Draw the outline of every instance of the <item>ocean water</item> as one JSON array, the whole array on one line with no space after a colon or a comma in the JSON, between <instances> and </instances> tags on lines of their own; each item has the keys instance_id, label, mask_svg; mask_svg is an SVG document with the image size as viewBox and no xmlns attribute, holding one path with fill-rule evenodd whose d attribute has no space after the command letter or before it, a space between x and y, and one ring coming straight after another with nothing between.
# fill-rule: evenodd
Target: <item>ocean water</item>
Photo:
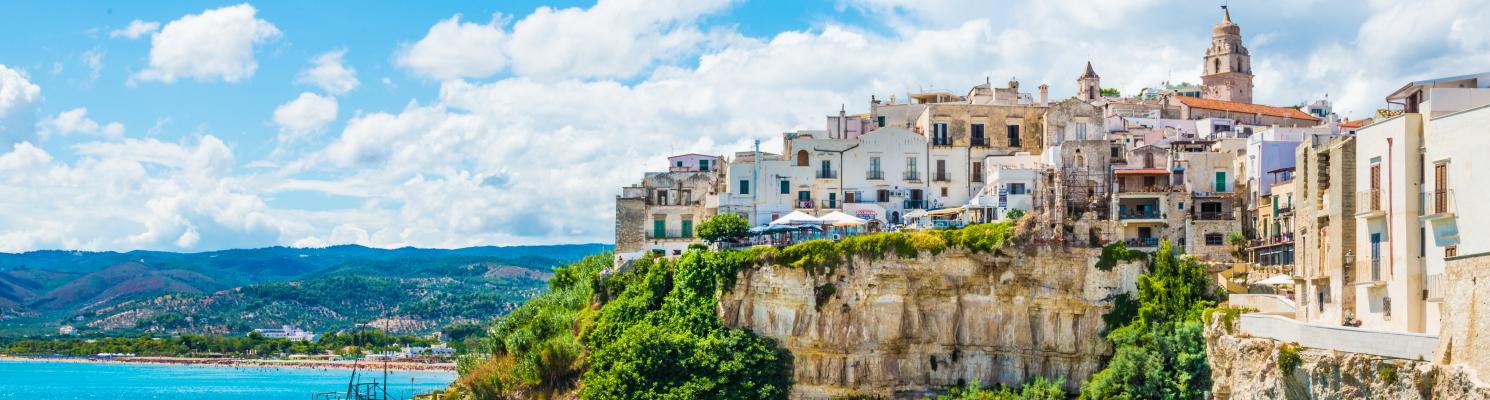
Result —
<instances>
[{"instance_id":1,"label":"ocean water","mask_svg":"<svg viewBox=\"0 0 1490 400\"><path fill-rule=\"evenodd\" d=\"M293 368L160 365L89 362L61 362L0 360L0 399L239 399L310 399L315 392L344 391L350 375L350 370L321 370ZM390 371L389 397L404 399L447 386L457 376L452 372L408 371ZM368 371L369 377L381 380L383 374L379 371Z\"/></svg>"}]
</instances>

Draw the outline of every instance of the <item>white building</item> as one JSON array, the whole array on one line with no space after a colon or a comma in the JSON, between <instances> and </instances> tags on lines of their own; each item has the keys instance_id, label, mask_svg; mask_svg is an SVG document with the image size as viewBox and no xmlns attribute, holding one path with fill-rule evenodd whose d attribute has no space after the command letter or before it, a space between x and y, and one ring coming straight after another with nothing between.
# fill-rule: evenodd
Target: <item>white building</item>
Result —
<instances>
[{"instance_id":1,"label":"white building","mask_svg":"<svg viewBox=\"0 0 1490 400\"><path fill-rule=\"evenodd\" d=\"M284 325L280 328L262 328L254 329L254 332L258 333L266 338L275 339L283 339L305 341L315 341L317 336L312 332L289 325Z\"/></svg>"}]
</instances>

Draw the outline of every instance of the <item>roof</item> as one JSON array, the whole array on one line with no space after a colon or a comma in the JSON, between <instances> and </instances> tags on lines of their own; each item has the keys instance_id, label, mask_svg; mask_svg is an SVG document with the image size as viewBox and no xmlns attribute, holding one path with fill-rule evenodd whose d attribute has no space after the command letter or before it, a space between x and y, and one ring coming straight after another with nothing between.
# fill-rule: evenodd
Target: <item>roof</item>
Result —
<instances>
[{"instance_id":1,"label":"roof","mask_svg":"<svg viewBox=\"0 0 1490 400\"><path fill-rule=\"evenodd\" d=\"M716 156L713 156L695 153L687 153L685 154L680 154L667 157L669 159L691 156L695 156L711 158L715 158L716 159L720 157Z\"/></svg>"},{"instance_id":2,"label":"roof","mask_svg":"<svg viewBox=\"0 0 1490 400\"><path fill-rule=\"evenodd\" d=\"M1168 174L1171 172L1167 169L1155 168L1149 168L1145 169L1115 169L1113 174L1120 175L1141 175L1164 174Z\"/></svg>"},{"instance_id":3,"label":"roof","mask_svg":"<svg viewBox=\"0 0 1490 400\"><path fill-rule=\"evenodd\" d=\"M1423 80L1410 82L1387 96L1387 100L1392 100L1405 98L1413 92L1413 89L1424 86L1430 86L1438 83L1442 83L1467 80L1473 80L1490 79L1490 72L1479 73Z\"/></svg>"},{"instance_id":4,"label":"roof","mask_svg":"<svg viewBox=\"0 0 1490 400\"><path fill-rule=\"evenodd\" d=\"M1270 116L1317 121L1319 118L1295 108L1269 106L1256 104L1179 96L1175 98L1188 107L1232 112L1242 114L1258 114Z\"/></svg>"},{"instance_id":5,"label":"roof","mask_svg":"<svg viewBox=\"0 0 1490 400\"><path fill-rule=\"evenodd\" d=\"M1083 78L1088 77L1095 77L1099 76L1095 73L1090 61L1088 61L1086 65L1085 71L1081 77Z\"/></svg>"}]
</instances>

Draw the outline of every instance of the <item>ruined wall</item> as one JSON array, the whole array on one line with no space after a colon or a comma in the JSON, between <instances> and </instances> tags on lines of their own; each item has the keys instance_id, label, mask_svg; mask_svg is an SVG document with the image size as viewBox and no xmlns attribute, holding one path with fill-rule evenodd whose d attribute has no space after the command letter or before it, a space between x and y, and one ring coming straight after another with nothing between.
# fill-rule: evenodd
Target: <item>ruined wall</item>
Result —
<instances>
[{"instance_id":1,"label":"ruined wall","mask_svg":"<svg viewBox=\"0 0 1490 400\"><path fill-rule=\"evenodd\" d=\"M1473 254L1446 259L1444 285L1443 315L1455 316L1441 319L1440 342L1438 353L1439 362L1466 365L1478 371L1490 371L1490 336L1484 333L1490 333L1490 254ZM1487 278L1485 285L1478 283L1479 278Z\"/></svg>"},{"instance_id":2,"label":"ruined wall","mask_svg":"<svg viewBox=\"0 0 1490 400\"><path fill-rule=\"evenodd\" d=\"M1240 333L1229 333L1218 324L1211 324L1206 330L1207 354L1212 368L1213 398L1219 400L1284 399L1398 399L1417 400L1440 399L1490 399L1490 388L1477 382L1473 371L1462 366L1437 364L1427 361L1392 359L1368 355L1304 348L1299 351L1301 362L1292 374L1284 374L1277 364L1280 342L1271 339L1250 337Z\"/></svg>"},{"instance_id":3,"label":"ruined wall","mask_svg":"<svg viewBox=\"0 0 1490 400\"><path fill-rule=\"evenodd\" d=\"M1024 250L1005 255L973 255L953 249L936 256L925 254L916 259L857 260L829 274L811 275L800 269L772 265L742 272L735 287L720 296L720 318L731 327L745 328L774 339L793 354L793 399L821 399L865 395L887 398L913 398L975 380L988 384L1018 385L1035 376L1065 377L1067 391L1074 391L1101 367L1113 349L1100 335L1108 297L1120 291L1132 291L1141 267L1131 263L1105 273L1094 268L1097 249L1042 248ZM834 293L818 305L818 295L830 286Z\"/></svg>"}]
</instances>

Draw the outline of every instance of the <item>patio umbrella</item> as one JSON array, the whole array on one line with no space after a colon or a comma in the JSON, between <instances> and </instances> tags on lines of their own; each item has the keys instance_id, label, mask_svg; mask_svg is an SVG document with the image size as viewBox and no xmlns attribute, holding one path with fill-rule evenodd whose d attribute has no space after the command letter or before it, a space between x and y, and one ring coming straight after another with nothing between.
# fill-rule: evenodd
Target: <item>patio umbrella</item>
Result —
<instances>
[{"instance_id":1,"label":"patio umbrella","mask_svg":"<svg viewBox=\"0 0 1490 400\"><path fill-rule=\"evenodd\" d=\"M1276 286L1281 285L1290 285L1294 283L1292 276L1279 274L1254 283L1260 285Z\"/></svg>"},{"instance_id":2,"label":"patio umbrella","mask_svg":"<svg viewBox=\"0 0 1490 400\"><path fill-rule=\"evenodd\" d=\"M794 211L771 222L770 225L786 225L809 224L821 223L820 219L809 214L799 211Z\"/></svg>"},{"instance_id":3,"label":"patio umbrella","mask_svg":"<svg viewBox=\"0 0 1490 400\"><path fill-rule=\"evenodd\" d=\"M847 226L858 226L867 223L867 221L858 217L844 213L840 211L834 211L826 215L825 215L820 218L823 222L836 226L844 227Z\"/></svg>"}]
</instances>

